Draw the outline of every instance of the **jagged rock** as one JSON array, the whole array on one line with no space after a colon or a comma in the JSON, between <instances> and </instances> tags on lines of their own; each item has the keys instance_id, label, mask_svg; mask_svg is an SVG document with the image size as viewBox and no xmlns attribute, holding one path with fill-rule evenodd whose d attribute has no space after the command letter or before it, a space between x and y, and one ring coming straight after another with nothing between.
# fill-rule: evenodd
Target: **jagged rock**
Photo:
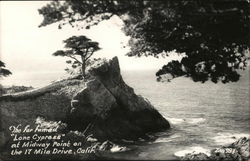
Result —
<instances>
[{"instance_id":1,"label":"jagged rock","mask_svg":"<svg viewBox=\"0 0 250 161\"><path fill-rule=\"evenodd\" d=\"M97 64L89 70L90 75L92 76L86 85L86 88L76 94L73 98L76 102L74 105L74 112L69 115L69 123L72 129L77 129L85 127L90 123L92 124L90 131L99 139L120 139L124 138L131 139L135 139L148 132L160 131L158 130L169 128L169 124L150 103L140 96L137 96L132 88L126 85L121 76L118 59L116 57L109 61L105 61ZM85 124L85 126L81 125Z\"/></svg>"},{"instance_id":2,"label":"jagged rock","mask_svg":"<svg viewBox=\"0 0 250 161\"><path fill-rule=\"evenodd\" d=\"M246 161L250 160L249 149L249 145L250 141L249 138L244 137L237 140L237 141L228 146L222 147L221 148L212 150L211 155L211 159L214 160L231 160L242 161Z\"/></svg>"},{"instance_id":3,"label":"jagged rock","mask_svg":"<svg viewBox=\"0 0 250 161\"><path fill-rule=\"evenodd\" d=\"M157 77L157 81L160 82L170 82L173 78L174 77L169 74L163 74L158 76Z\"/></svg>"},{"instance_id":4,"label":"jagged rock","mask_svg":"<svg viewBox=\"0 0 250 161\"><path fill-rule=\"evenodd\" d=\"M232 144L231 146L235 147L244 158L249 158L250 160L250 139L245 137L244 137L242 138L241 138L237 141Z\"/></svg>"},{"instance_id":5,"label":"jagged rock","mask_svg":"<svg viewBox=\"0 0 250 161\"><path fill-rule=\"evenodd\" d=\"M115 144L109 141L106 141L104 142L100 145L99 150L104 151L110 151L114 145Z\"/></svg>"},{"instance_id":6,"label":"jagged rock","mask_svg":"<svg viewBox=\"0 0 250 161\"><path fill-rule=\"evenodd\" d=\"M235 148L231 148L223 147L221 148L213 149L211 152L210 160L218 161L223 160L227 160L242 161L241 155L239 153Z\"/></svg>"},{"instance_id":7,"label":"jagged rock","mask_svg":"<svg viewBox=\"0 0 250 161\"><path fill-rule=\"evenodd\" d=\"M163 118L157 110L147 101L143 98L135 94L133 89L124 82L120 73L119 63L117 57L116 57L111 60L100 63L91 68L89 72L91 76L86 82L82 80L70 79L52 83L52 84L45 87L15 94L4 95L0 97L0 137L5 136L4 143L8 140L9 132L8 128L12 125L22 124L22 125L34 123L34 120L39 116L43 117L47 120L59 121L60 120L67 123L69 130L77 130L92 134L99 140L114 139L135 139L143 135L148 132L152 132L161 131L170 127L169 122ZM1 146L5 145L1 142Z\"/></svg>"},{"instance_id":8,"label":"jagged rock","mask_svg":"<svg viewBox=\"0 0 250 161\"><path fill-rule=\"evenodd\" d=\"M250 141L249 138L244 137L242 138L241 138L235 142L229 145L214 149L211 150L211 156L207 156L206 154L202 153L197 154L193 153L189 153L182 157L182 160L200 160L219 161L225 160L244 161L249 161L250 159L249 145Z\"/></svg>"},{"instance_id":9,"label":"jagged rock","mask_svg":"<svg viewBox=\"0 0 250 161\"><path fill-rule=\"evenodd\" d=\"M184 155L186 156L182 158L182 160L195 161L193 160L198 161L202 161L209 160L209 158L206 154L202 153L197 153L199 154L194 153L190 153L186 155Z\"/></svg>"},{"instance_id":10,"label":"jagged rock","mask_svg":"<svg viewBox=\"0 0 250 161\"><path fill-rule=\"evenodd\" d=\"M125 147L120 146L108 140L104 142L100 145L99 144L98 151L113 152L121 152L127 150L127 148Z\"/></svg>"}]
</instances>

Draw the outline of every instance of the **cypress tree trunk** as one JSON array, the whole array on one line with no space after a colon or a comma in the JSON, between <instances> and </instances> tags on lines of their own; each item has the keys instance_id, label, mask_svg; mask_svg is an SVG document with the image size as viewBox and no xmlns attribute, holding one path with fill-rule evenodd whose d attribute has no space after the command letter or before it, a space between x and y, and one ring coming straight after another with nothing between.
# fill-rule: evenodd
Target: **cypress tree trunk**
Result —
<instances>
[{"instance_id":1,"label":"cypress tree trunk","mask_svg":"<svg viewBox=\"0 0 250 161\"><path fill-rule=\"evenodd\" d=\"M86 66L85 68L85 62L83 62L82 69L82 76L85 77L86 75L85 70Z\"/></svg>"},{"instance_id":2,"label":"cypress tree trunk","mask_svg":"<svg viewBox=\"0 0 250 161\"><path fill-rule=\"evenodd\" d=\"M85 71L86 69L86 65L85 58L82 56L81 55L82 61L82 75L85 80L86 73Z\"/></svg>"}]
</instances>

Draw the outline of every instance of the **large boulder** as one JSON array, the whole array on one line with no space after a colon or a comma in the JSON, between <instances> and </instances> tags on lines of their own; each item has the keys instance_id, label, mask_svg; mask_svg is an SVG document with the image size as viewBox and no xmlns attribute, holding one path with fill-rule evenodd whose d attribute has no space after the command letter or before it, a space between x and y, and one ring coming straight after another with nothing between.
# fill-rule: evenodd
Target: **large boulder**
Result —
<instances>
[{"instance_id":1,"label":"large boulder","mask_svg":"<svg viewBox=\"0 0 250 161\"><path fill-rule=\"evenodd\" d=\"M138 137L142 137L147 133L161 131L170 128L169 122L144 98L135 94L133 89L124 82L120 73L119 63L117 57L116 57L109 61L104 61L93 66L89 71L90 76L88 80L70 79L59 81L51 84L45 87L24 92L13 94L4 95L0 97L0 128L1 146L3 146L10 136L8 128L12 125L24 124L31 124L38 116L43 117L47 120L51 120L56 121L60 120L68 124L69 130L77 130L92 134L98 139L102 140L129 139L137 139Z\"/></svg>"}]
</instances>

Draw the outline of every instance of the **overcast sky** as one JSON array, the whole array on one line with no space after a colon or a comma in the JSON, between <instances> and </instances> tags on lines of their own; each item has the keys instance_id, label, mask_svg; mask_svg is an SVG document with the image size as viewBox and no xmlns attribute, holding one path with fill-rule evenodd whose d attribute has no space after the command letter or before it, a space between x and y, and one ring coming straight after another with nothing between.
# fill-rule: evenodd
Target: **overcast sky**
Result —
<instances>
[{"instance_id":1,"label":"overcast sky","mask_svg":"<svg viewBox=\"0 0 250 161\"><path fill-rule=\"evenodd\" d=\"M95 53L95 57L105 57L110 58L114 56L118 56L122 70L141 69L158 69L169 60L166 59L146 58L145 57L141 58L129 57L125 56L129 49L123 47L127 42L128 39L121 30L122 22L118 17L114 17L110 20L102 22L98 25L93 27L89 30L78 30L69 26L66 26L59 30L56 24L55 24L40 28L37 27L42 21L42 16L38 14L38 8L49 2L35 1L26 1L22 2L18 1L1 1L0 4L0 47L0 59L6 63L7 68L12 71L13 75L25 72L51 72L62 71L66 68L65 58L57 57L52 56L52 53L59 49L63 49L63 45L62 41L73 35L85 35L95 41L99 42L100 46L103 49Z\"/></svg>"}]
</instances>

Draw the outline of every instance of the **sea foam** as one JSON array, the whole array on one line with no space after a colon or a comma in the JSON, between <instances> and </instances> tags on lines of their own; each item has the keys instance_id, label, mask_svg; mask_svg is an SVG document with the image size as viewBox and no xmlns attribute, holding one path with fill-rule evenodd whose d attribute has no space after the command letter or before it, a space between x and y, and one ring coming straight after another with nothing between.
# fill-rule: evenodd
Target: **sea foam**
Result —
<instances>
[{"instance_id":1,"label":"sea foam","mask_svg":"<svg viewBox=\"0 0 250 161\"><path fill-rule=\"evenodd\" d=\"M217 136L213 137L212 139L219 145L223 145L230 144L234 142L239 139L239 138L244 137L250 138L250 134L244 133L233 133L235 134L229 133L218 133Z\"/></svg>"},{"instance_id":2,"label":"sea foam","mask_svg":"<svg viewBox=\"0 0 250 161\"><path fill-rule=\"evenodd\" d=\"M118 152L123 152L129 150L125 147L117 145L115 145L109 150L113 153Z\"/></svg>"},{"instance_id":3,"label":"sea foam","mask_svg":"<svg viewBox=\"0 0 250 161\"><path fill-rule=\"evenodd\" d=\"M179 124L184 122L186 120L179 118L169 118L167 119L171 122L169 123L175 124Z\"/></svg>"},{"instance_id":4,"label":"sea foam","mask_svg":"<svg viewBox=\"0 0 250 161\"><path fill-rule=\"evenodd\" d=\"M185 119L179 118L165 118L170 121L170 123L175 125L178 124L185 123L192 124L196 124L205 122L207 120L204 118L189 118Z\"/></svg>"},{"instance_id":5,"label":"sea foam","mask_svg":"<svg viewBox=\"0 0 250 161\"><path fill-rule=\"evenodd\" d=\"M187 122L191 124L201 123L206 121L206 119L202 118L190 118L192 119L188 119Z\"/></svg>"},{"instance_id":6,"label":"sea foam","mask_svg":"<svg viewBox=\"0 0 250 161\"><path fill-rule=\"evenodd\" d=\"M165 137L161 137L155 140L154 143L164 143L174 141L172 140L180 137L182 137L180 135L176 134L173 135Z\"/></svg>"},{"instance_id":7,"label":"sea foam","mask_svg":"<svg viewBox=\"0 0 250 161\"><path fill-rule=\"evenodd\" d=\"M209 156L211 155L210 152L210 150L209 149L205 149L205 148L198 146L194 146L196 147L191 147L187 149L179 151L174 153L175 156L179 157L183 157L187 154L189 153L196 154L203 153Z\"/></svg>"}]
</instances>

